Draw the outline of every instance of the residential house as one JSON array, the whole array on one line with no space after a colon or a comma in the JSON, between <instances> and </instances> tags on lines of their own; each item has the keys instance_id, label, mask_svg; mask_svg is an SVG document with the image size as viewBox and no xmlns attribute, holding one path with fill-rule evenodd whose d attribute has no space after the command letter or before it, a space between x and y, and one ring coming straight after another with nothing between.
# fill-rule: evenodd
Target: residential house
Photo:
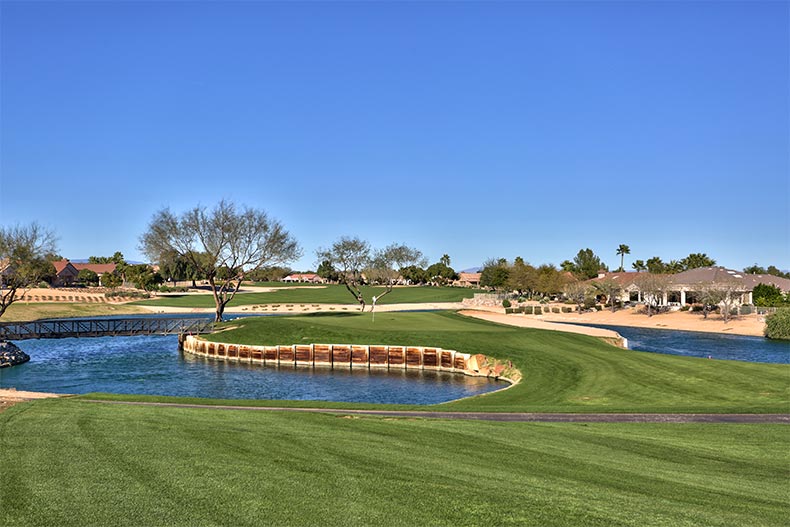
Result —
<instances>
[{"instance_id":1,"label":"residential house","mask_svg":"<svg viewBox=\"0 0 790 527\"><path fill-rule=\"evenodd\" d=\"M77 281L77 277L79 272L69 260L65 259L58 261L52 262L55 269L55 274L51 285L57 287L70 285Z\"/></svg>"},{"instance_id":2,"label":"residential house","mask_svg":"<svg viewBox=\"0 0 790 527\"><path fill-rule=\"evenodd\" d=\"M73 266L78 272L84 269L90 270L96 273L100 279L104 273L114 273L118 265L115 263L93 264L91 263L72 263Z\"/></svg>"},{"instance_id":3,"label":"residential house","mask_svg":"<svg viewBox=\"0 0 790 527\"><path fill-rule=\"evenodd\" d=\"M457 281L456 280L456 285L463 287L479 287L480 283L481 273L475 273L461 272Z\"/></svg>"},{"instance_id":4,"label":"residential house","mask_svg":"<svg viewBox=\"0 0 790 527\"><path fill-rule=\"evenodd\" d=\"M682 307L696 302L701 288L710 284L735 283L741 288L737 291L741 295L740 304L752 304L754 299L752 294L753 288L759 284L768 284L776 286L784 293L790 292L790 279L768 275L753 275L721 267L706 267L692 269L680 273L668 275L669 287L660 300L658 305L667 306ZM588 281L592 284L606 280L613 280L622 286L621 301L642 302L644 298L639 288L639 278L648 274L633 272L602 272L595 278Z\"/></svg>"},{"instance_id":5,"label":"residential house","mask_svg":"<svg viewBox=\"0 0 790 527\"><path fill-rule=\"evenodd\" d=\"M283 278L282 282L288 282L292 283L296 282L303 283L324 283L324 279L318 275L314 273L293 273Z\"/></svg>"}]
</instances>

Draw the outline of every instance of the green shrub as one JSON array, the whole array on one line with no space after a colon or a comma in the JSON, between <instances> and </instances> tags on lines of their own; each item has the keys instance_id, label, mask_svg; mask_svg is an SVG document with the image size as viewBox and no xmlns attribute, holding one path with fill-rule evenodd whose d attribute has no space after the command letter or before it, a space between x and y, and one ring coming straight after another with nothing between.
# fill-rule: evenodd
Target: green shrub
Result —
<instances>
[{"instance_id":1,"label":"green shrub","mask_svg":"<svg viewBox=\"0 0 790 527\"><path fill-rule=\"evenodd\" d=\"M38 289L39 288L43 288L45 289L50 288L50 286L46 281L42 281L37 284Z\"/></svg>"},{"instance_id":2,"label":"green shrub","mask_svg":"<svg viewBox=\"0 0 790 527\"><path fill-rule=\"evenodd\" d=\"M790 340L790 309L780 309L766 318L765 336L770 339L775 339Z\"/></svg>"},{"instance_id":3,"label":"green shrub","mask_svg":"<svg viewBox=\"0 0 790 527\"><path fill-rule=\"evenodd\" d=\"M81 269L78 274L78 281L84 284L93 285L99 285L99 278L96 272L89 269Z\"/></svg>"},{"instance_id":4,"label":"green shrub","mask_svg":"<svg viewBox=\"0 0 790 527\"><path fill-rule=\"evenodd\" d=\"M551 310L554 313L560 313L560 308L558 307L552 307Z\"/></svg>"},{"instance_id":5,"label":"green shrub","mask_svg":"<svg viewBox=\"0 0 790 527\"><path fill-rule=\"evenodd\" d=\"M189 288L183 287L174 287L163 285L158 288L159 292L165 292L163 293L172 292L187 292Z\"/></svg>"},{"instance_id":6,"label":"green shrub","mask_svg":"<svg viewBox=\"0 0 790 527\"><path fill-rule=\"evenodd\" d=\"M533 309L533 313L536 315L542 314L542 308L539 306L534 306Z\"/></svg>"},{"instance_id":7,"label":"green shrub","mask_svg":"<svg viewBox=\"0 0 790 527\"><path fill-rule=\"evenodd\" d=\"M573 308L565 306L562 307L562 312L565 313L569 313L573 311Z\"/></svg>"},{"instance_id":8,"label":"green shrub","mask_svg":"<svg viewBox=\"0 0 790 527\"><path fill-rule=\"evenodd\" d=\"M517 313L519 309L515 308L505 308L505 312L506 314L510 314Z\"/></svg>"},{"instance_id":9,"label":"green shrub","mask_svg":"<svg viewBox=\"0 0 790 527\"><path fill-rule=\"evenodd\" d=\"M502 306L505 308L509 308L511 307L511 303L508 299L504 299L502 302Z\"/></svg>"},{"instance_id":10,"label":"green shrub","mask_svg":"<svg viewBox=\"0 0 790 527\"><path fill-rule=\"evenodd\" d=\"M597 304L594 306L596 311L602 311L603 307L601 305Z\"/></svg>"},{"instance_id":11,"label":"green shrub","mask_svg":"<svg viewBox=\"0 0 790 527\"><path fill-rule=\"evenodd\" d=\"M771 284L759 284L753 288L753 296L755 305L763 307L768 306L780 306L785 302L780 288Z\"/></svg>"},{"instance_id":12,"label":"green shrub","mask_svg":"<svg viewBox=\"0 0 790 527\"><path fill-rule=\"evenodd\" d=\"M102 286L110 288L118 287L122 285L123 281L122 277L114 273L104 273L100 278L100 282Z\"/></svg>"},{"instance_id":13,"label":"green shrub","mask_svg":"<svg viewBox=\"0 0 790 527\"><path fill-rule=\"evenodd\" d=\"M740 314L743 315L747 315L753 313L753 309L752 306L748 305L742 305L740 309Z\"/></svg>"}]
</instances>

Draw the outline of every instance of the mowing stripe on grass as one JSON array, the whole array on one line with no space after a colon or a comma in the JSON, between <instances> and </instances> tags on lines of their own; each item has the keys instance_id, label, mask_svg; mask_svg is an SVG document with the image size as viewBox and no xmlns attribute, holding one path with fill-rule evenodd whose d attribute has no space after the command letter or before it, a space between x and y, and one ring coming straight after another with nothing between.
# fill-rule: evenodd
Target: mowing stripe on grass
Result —
<instances>
[{"instance_id":1,"label":"mowing stripe on grass","mask_svg":"<svg viewBox=\"0 0 790 527\"><path fill-rule=\"evenodd\" d=\"M259 411L276 411L378 416L389 417L474 420L508 422L607 423L726 423L749 424L790 424L790 414L645 414L621 413L615 414L597 413L585 414L563 413L513 413L409 411L359 410L336 408L308 408L214 405L201 405L197 404L79 399L84 402L124 405L183 408Z\"/></svg>"}]
</instances>

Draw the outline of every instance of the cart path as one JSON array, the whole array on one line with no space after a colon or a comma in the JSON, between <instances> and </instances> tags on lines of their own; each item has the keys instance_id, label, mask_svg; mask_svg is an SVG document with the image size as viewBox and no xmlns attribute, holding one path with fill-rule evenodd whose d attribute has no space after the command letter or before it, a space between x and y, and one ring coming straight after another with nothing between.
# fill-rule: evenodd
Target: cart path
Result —
<instances>
[{"instance_id":1,"label":"cart path","mask_svg":"<svg viewBox=\"0 0 790 527\"><path fill-rule=\"evenodd\" d=\"M253 407L249 406L211 405L151 402L113 401L86 399L76 399L83 402L106 404L201 409L256 411L272 411L306 413L321 413L348 416L369 416L403 418L414 418L476 420L506 422L610 423L725 423L748 424L790 424L790 414L699 414L633 413L510 413L484 412L411 411L364 410L354 409L324 408Z\"/></svg>"}]
</instances>

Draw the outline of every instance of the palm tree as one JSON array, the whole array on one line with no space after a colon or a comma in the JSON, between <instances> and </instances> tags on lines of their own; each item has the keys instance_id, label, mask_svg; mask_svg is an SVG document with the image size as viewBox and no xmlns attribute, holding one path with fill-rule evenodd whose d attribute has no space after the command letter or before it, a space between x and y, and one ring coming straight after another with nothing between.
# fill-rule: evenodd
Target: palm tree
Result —
<instances>
[{"instance_id":1,"label":"palm tree","mask_svg":"<svg viewBox=\"0 0 790 527\"><path fill-rule=\"evenodd\" d=\"M624 255L629 254L630 254L630 250L629 246L624 244L620 244L617 250L616 254L621 256L621 265L619 269L619 273L624 271L623 263L624 265Z\"/></svg>"}]
</instances>

